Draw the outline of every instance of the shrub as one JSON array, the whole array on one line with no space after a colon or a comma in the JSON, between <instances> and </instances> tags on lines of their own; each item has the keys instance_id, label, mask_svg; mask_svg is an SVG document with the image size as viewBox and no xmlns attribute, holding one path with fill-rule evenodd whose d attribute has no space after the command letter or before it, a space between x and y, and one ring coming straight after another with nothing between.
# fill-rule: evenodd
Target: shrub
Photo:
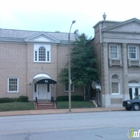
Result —
<instances>
[{"instance_id":1,"label":"shrub","mask_svg":"<svg viewBox=\"0 0 140 140\"><path fill-rule=\"evenodd\" d=\"M0 98L0 103L6 103L11 102L13 101L9 99L11 98L5 97L4 98Z\"/></svg>"},{"instance_id":2,"label":"shrub","mask_svg":"<svg viewBox=\"0 0 140 140\"><path fill-rule=\"evenodd\" d=\"M81 95L72 95L71 97L71 101L84 101L84 97ZM56 100L59 101L68 101L69 100L69 96L58 96Z\"/></svg>"},{"instance_id":3,"label":"shrub","mask_svg":"<svg viewBox=\"0 0 140 140\"><path fill-rule=\"evenodd\" d=\"M26 96L20 96L19 99L20 102L28 102L28 97Z\"/></svg>"},{"instance_id":4,"label":"shrub","mask_svg":"<svg viewBox=\"0 0 140 140\"><path fill-rule=\"evenodd\" d=\"M26 96L21 96L17 98L12 98L6 97L0 98L0 103L4 103L17 102L28 102L28 97Z\"/></svg>"},{"instance_id":5,"label":"shrub","mask_svg":"<svg viewBox=\"0 0 140 140\"><path fill-rule=\"evenodd\" d=\"M58 96L56 100L59 101L68 101L68 96Z\"/></svg>"},{"instance_id":6,"label":"shrub","mask_svg":"<svg viewBox=\"0 0 140 140\"><path fill-rule=\"evenodd\" d=\"M74 101L84 101L84 97L80 95L73 95L72 97L71 95L71 100Z\"/></svg>"}]
</instances>

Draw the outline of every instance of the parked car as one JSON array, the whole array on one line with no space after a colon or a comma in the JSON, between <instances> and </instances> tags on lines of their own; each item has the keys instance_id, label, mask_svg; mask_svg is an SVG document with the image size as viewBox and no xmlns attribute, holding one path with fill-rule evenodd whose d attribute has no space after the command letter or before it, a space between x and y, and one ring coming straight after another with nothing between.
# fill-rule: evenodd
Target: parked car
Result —
<instances>
[{"instance_id":1,"label":"parked car","mask_svg":"<svg viewBox=\"0 0 140 140\"><path fill-rule=\"evenodd\" d=\"M136 96L134 99L123 101L122 106L125 107L126 110L132 110L132 109L136 111L140 110L140 95Z\"/></svg>"}]
</instances>

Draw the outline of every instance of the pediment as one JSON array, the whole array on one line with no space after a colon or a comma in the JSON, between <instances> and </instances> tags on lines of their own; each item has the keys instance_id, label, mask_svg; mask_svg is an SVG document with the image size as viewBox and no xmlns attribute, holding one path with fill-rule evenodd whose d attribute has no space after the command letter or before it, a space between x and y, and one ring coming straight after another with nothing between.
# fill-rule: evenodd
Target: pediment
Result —
<instances>
[{"instance_id":1,"label":"pediment","mask_svg":"<svg viewBox=\"0 0 140 140\"><path fill-rule=\"evenodd\" d=\"M135 32L140 33L140 20L133 18L135 19L133 19L119 23L118 24L111 27L106 28L101 31L115 32L130 32L134 33Z\"/></svg>"},{"instance_id":2,"label":"pediment","mask_svg":"<svg viewBox=\"0 0 140 140\"><path fill-rule=\"evenodd\" d=\"M28 38L25 39L26 42L39 42L52 43L59 43L59 40L58 40L54 38L49 35L48 35L45 33L41 33L37 34Z\"/></svg>"}]
</instances>

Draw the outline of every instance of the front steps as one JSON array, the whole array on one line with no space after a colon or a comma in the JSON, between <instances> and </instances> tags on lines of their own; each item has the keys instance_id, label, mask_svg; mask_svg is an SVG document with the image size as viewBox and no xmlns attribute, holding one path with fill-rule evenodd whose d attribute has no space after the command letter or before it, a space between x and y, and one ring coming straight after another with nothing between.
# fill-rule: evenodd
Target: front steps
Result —
<instances>
[{"instance_id":1,"label":"front steps","mask_svg":"<svg viewBox=\"0 0 140 140\"><path fill-rule=\"evenodd\" d=\"M54 102L46 101L38 101L38 103L35 102L35 108L38 110L51 109L56 109L56 104Z\"/></svg>"}]
</instances>

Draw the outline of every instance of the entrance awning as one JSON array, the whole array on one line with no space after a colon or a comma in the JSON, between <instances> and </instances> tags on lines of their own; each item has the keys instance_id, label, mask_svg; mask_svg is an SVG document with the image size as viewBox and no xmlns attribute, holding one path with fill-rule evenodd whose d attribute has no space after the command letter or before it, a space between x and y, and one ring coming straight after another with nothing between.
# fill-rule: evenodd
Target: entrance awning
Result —
<instances>
[{"instance_id":1,"label":"entrance awning","mask_svg":"<svg viewBox=\"0 0 140 140\"><path fill-rule=\"evenodd\" d=\"M56 84L56 81L52 79L49 75L45 74L40 74L36 75L33 79L33 82L36 84Z\"/></svg>"},{"instance_id":2,"label":"entrance awning","mask_svg":"<svg viewBox=\"0 0 140 140\"><path fill-rule=\"evenodd\" d=\"M101 86L98 80L94 81L93 79L92 85L91 85L93 89L99 89L101 92Z\"/></svg>"}]
</instances>

